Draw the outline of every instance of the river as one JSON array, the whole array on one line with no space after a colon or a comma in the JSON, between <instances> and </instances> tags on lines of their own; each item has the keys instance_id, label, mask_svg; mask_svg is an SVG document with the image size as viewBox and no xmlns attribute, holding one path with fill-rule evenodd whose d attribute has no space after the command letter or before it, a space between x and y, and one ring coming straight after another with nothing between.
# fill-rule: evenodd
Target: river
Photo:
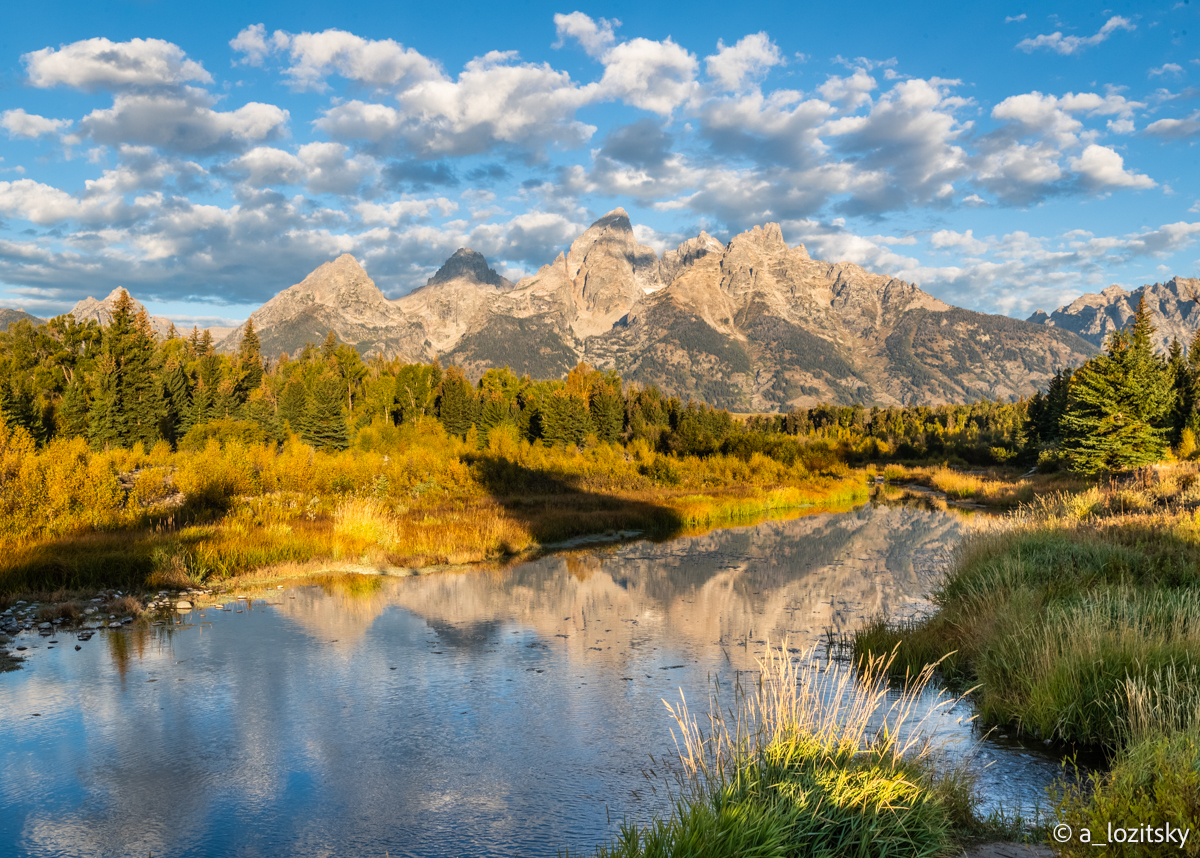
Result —
<instances>
[{"instance_id":1,"label":"river","mask_svg":"<svg viewBox=\"0 0 1200 858\"><path fill-rule=\"evenodd\" d=\"M875 614L903 616L930 609L927 596L965 525L962 514L907 506L865 505L850 512L816 514L657 542L641 541L569 551L501 568L450 570L418 576L301 583L180 616L181 623L101 632L78 648L71 634L21 636L28 649L23 669L0 675L0 853L36 856L275 856L279 855L542 856L589 850L614 835L622 818L640 823L667 806L660 758L674 754L667 701L685 694L694 711L704 711L714 677L727 682L753 668L768 640L804 650L827 631L849 632ZM1028 809L1041 802L1059 764L1039 749L977 731L963 702L934 719L952 754L971 751L988 804Z\"/></svg>"}]
</instances>

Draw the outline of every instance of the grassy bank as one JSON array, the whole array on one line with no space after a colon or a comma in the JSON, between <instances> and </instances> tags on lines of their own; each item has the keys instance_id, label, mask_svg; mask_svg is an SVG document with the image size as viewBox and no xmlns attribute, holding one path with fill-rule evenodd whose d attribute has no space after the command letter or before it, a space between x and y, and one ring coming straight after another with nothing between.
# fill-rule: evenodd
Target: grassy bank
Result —
<instances>
[{"instance_id":1,"label":"grassy bank","mask_svg":"<svg viewBox=\"0 0 1200 858\"><path fill-rule=\"evenodd\" d=\"M670 708L681 759L672 814L643 826L625 824L616 840L595 852L596 858L647 858L663 856L889 856L936 856L956 854L963 842L982 836L1014 833L997 819L982 821L975 816L972 784L962 768L942 766L924 729L930 714L954 701L944 700L924 715L918 702L932 674L932 666L915 677L898 700L888 696L888 659L873 659L858 672L848 669L822 670L812 654L794 661L783 646L760 661L760 680L748 691L742 690L729 710L716 698L703 722L694 718L684 701Z\"/></svg>"},{"instance_id":2,"label":"grassy bank","mask_svg":"<svg viewBox=\"0 0 1200 858\"><path fill-rule=\"evenodd\" d=\"M939 610L928 618L901 625L878 621L857 635L854 648L860 655L896 651L895 672L921 667L940 658L947 678L980 686L977 695L982 718L1049 741L1102 747L1115 754L1112 771L1096 778L1089 789L1070 791L1059 811L1065 821L1144 825L1169 818L1174 825L1200 824L1200 759L1195 740L1200 718L1200 479L1194 465L1144 470L1126 481L1077 493L1043 496L993 527L968 536L955 552L947 578L933 598Z\"/></svg>"},{"instance_id":3,"label":"grassy bank","mask_svg":"<svg viewBox=\"0 0 1200 858\"><path fill-rule=\"evenodd\" d=\"M447 435L439 422L426 420L401 427L385 424L362 429L353 448L338 453L317 451L293 437L281 445L210 441L203 449L172 452L169 447L96 452L78 440L55 442L38 449L11 431L0 442L0 594L112 587L127 589L212 585L248 572L288 574L326 562L383 568L465 563L526 552L577 536L635 530L668 536L808 507L845 507L868 498L863 475L853 474L822 446L786 465L763 455L689 457L658 453L642 442L551 447L494 431L485 445Z\"/></svg>"},{"instance_id":4,"label":"grassy bank","mask_svg":"<svg viewBox=\"0 0 1200 858\"><path fill-rule=\"evenodd\" d=\"M1024 469L996 467L967 472L943 465L909 466L898 464L887 464L879 471L886 481L893 484L915 484L941 492L950 500L970 502L992 507L1013 508L1033 502L1036 497L1058 492L1074 493L1085 490L1094 481L1069 473L1029 474Z\"/></svg>"}]
</instances>

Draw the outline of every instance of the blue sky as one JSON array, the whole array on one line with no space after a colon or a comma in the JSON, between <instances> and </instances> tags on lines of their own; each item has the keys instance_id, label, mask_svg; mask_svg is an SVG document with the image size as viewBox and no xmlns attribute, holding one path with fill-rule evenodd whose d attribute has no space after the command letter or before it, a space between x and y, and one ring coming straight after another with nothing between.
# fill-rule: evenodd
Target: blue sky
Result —
<instances>
[{"instance_id":1,"label":"blue sky","mask_svg":"<svg viewBox=\"0 0 1200 858\"><path fill-rule=\"evenodd\" d=\"M185 323L239 319L322 262L351 251L393 298L421 284L456 247L473 246L513 280L548 262L596 217L619 205L628 210L642 241L661 252L704 229L723 240L758 223L778 221L789 243L803 242L814 256L902 277L959 306L1023 317L1115 282L1129 287L1200 271L1200 2L1054 5L927 3L907 9L888 3L559 4L50 2L7 8L0 61L0 304L50 316L121 284L152 309Z\"/></svg>"}]
</instances>

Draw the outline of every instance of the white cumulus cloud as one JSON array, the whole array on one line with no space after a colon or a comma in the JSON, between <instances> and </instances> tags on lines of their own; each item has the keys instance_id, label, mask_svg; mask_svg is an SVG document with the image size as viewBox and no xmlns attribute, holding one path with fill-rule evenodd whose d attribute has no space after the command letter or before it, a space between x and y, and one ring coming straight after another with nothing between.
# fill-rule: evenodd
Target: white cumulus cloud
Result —
<instances>
[{"instance_id":1,"label":"white cumulus cloud","mask_svg":"<svg viewBox=\"0 0 1200 858\"><path fill-rule=\"evenodd\" d=\"M56 134L67 128L72 124L72 120L60 119L50 119L39 115L27 113L24 109L18 108L4 111L0 116L0 126L6 130L10 139L18 138L33 139L43 136Z\"/></svg>"},{"instance_id":2,"label":"white cumulus cloud","mask_svg":"<svg viewBox=\"0 0 1200 858\"><path fill-rule=\"evenodd\" d=\"M705 65L708 76L726 90L734 92L740 91L757 80L771 68L782 63L783 59L779 49L764 31L744 37L731 47L718 40L716 54L706 57Z\"/></svg>"},{"instance_id":3,"label":"white cumulus cloud","mask_svg":"<svg viewBox=\"0 0 1200 858\"><path fill-rule=\"evenodd\" d=\"M106 38L93 38L75 42L57 49L49 47L22 55L31 85L41 88L61 85L89 91L135 87L156 88L193 81L212 83L212 77L199 62L188 59L185 52L177 45L160 39L132 39L126 42L113 42Z\"/></svg>"}]
</instances>

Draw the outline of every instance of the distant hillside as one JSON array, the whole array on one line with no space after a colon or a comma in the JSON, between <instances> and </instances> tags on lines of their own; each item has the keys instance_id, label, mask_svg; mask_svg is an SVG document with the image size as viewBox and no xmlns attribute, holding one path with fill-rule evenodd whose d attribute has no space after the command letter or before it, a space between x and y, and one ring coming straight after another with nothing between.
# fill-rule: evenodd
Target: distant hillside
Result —
<instances>
[{"instance_id":1,"label":"distant hillside","mask_svg":"<svg viewBox=\"0 0 1200 858\"><path fill-rule=\"evenodd\" d=\"M6 331L11 324L20 321L27 321L35 325L42 323L46 321L21 310L4 308L0 308L0 332Z\"/></svg>"}]
</instances>

